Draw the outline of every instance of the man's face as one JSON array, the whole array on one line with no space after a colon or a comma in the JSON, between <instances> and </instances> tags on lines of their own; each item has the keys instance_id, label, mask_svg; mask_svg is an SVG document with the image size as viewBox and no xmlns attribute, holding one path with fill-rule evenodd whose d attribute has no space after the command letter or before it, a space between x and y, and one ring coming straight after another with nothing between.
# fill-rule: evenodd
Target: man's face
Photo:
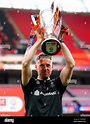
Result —
<instances>
[{"instance_id":1,"label":"man's face","mask_svg":"<svg viewBox=\"0 0 90 124\"><path fill-rule=\"evenodd\" d=\"M52 70L53 67L52 62L51 60L47 58L42 58L44 59L41 59L37 61L35 66L38 74L39 79L48 79L46 78L50 77Z\"/></svg>"}]
</instances>

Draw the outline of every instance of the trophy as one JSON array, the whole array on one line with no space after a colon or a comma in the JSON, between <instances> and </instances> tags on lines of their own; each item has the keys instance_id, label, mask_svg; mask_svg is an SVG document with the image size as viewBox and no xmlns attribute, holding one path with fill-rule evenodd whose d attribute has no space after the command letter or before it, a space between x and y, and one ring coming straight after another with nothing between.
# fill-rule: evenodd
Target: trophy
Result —
<instances>
[{"instance_id":1,"label":"trophy","mask_svg":"<svg viewBox=\"0 0 90 124\"><path fill-rule=\"evenodd\" d=\"M50 8L45 9L40 11L39 14L37 14L31 15L32 23L33 21L33 30L37 30L39 34L42 34L43 32L44 36L44 40L42 42L41 46L41 50L46 54L51 55L55 55L59 53L61 49L61 47L59 39L60 34L62 26L62 18L59 7L57 5L56 8L53 1L50 7ZM65 29L64 27L63 29Z\"/></svg>"}]
</instances>

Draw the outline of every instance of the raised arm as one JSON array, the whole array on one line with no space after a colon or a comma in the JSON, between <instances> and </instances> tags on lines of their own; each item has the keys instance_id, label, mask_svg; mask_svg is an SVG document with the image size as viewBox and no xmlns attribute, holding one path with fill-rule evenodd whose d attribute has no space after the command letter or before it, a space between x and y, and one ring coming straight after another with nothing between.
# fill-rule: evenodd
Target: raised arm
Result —
<instances>
[{"instance_id":1,"label":"raised arm","mask_svg":"<svg viewBox=\"0 0 90 124\"><path fill-rule=\"evenodd\" d=\"M32 76L32 71L30 67L30 63L32 60L36 52L40 46L43 38L41 36L37 36L37 40L31 48L27 48L22 61L22 67L21 76L22 84L25 85L27 84Z\"/></svg>"},{"instance_id":2,"label":"raised arm","mask_svg":"<svg viewBox=\"0 0 90 124\"><path fill-rule=\"evenodd\" d=\"M73 69L75 64L75 62L72 55L70 51L64 43L61 43L61 48L66 64L64 68L63 68L60 74L60 77L63 84L65 86L69 83L73 73Z\"/></svg>"}]
</instances>

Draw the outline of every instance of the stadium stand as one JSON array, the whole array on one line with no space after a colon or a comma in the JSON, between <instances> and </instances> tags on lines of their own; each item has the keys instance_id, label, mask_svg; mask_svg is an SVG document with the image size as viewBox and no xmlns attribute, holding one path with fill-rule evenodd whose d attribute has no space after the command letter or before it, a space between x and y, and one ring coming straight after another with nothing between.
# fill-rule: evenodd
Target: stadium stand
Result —
<instances>
[{"instance_id":1,"label":"stadium stand","mask_svg":"<svg viewBox=\"0 0 90 124\"><path fill-rule=\"evenodd\" d=\"M67 46L68 46L72 53L72 54L74 57L76 61L76 66L82 65L83 67L83 65L87 66L90 65L89 63L90 59L90 56L84 49L80 48L79 44L81 43L80 41L87 43L90 43L89 38L90 37L89 34L88 29L90 26L89 22L90 16L86 14L87 15L79 14L74 14L62 13L63 21L64 19L63 23L64 21L70 29L71 33L73 32L73 35L72 36L68 35L70 36L64 36L65 42ZM20 30L23 34L26 39L29 39L29 37L31 26L31 14L36 13L37 13L37 12L18 10L10 10L8 11L11 16L13 19L15 23L16 23ZM60 51L57 55L61 56L62 54Z\"/></svg>"},{"instance_id":2,"label":"stadium stand","mask_svg":"<svg viewBox=\"0 0 90 124\"><path fill-rule=\"evenodd\" d=\"M89 24L90 18L90 14L85 14L87 13L83 14L85 13L73 13L75 14L71 13L63 13L62 15L64 20L66 21L69 26L81 41L86 43L89 44L90 44L90 40L88 39L90 39L89 30L88 30L90 26L90 22Z\"/></svg>"},{"instance_id":3,"label":"stadium stand","mask_svg":"<svg viewBox=\"0 0 90 124\"><path fill-rule=\"evenodd\" d=\"M3 33L7 39L9 41L5 41L4 39L3 43L6 42L9 46L9 43L11 47L8 51L8 49L2 49L2 53L5 54L24 54L29 37L31 28L31 15L35 13L38 13L38 11L27 10L7 9L1 9L0 14L3 28ZM67 45L71 52L75 60L76 67L77 66L88 66L90 65L89 60L90 62L90 56L89 51L88 53L89 48L85 49L82 47L85 47L86 43L90 44L89 38L89 36L90 38L88 29L90 26L89 21L90 17L88 14L74 13L66 13L62 12L63 21L64 25L68 27L72 35L66 35L64 36L65 44ZM54 57L55 63L58 62L58 56L60 56L62 57L62 53L61 51L55 56ZM2 31L1 30L0 35L2 35ZM81 47L83 46L79 46L83 44L85 46ZM39 50L38 50L37 54L41 51ZM62 59L62 64L64 60ZM90 46L89 44L88 46Z\"/></svg>"}]
</instances>

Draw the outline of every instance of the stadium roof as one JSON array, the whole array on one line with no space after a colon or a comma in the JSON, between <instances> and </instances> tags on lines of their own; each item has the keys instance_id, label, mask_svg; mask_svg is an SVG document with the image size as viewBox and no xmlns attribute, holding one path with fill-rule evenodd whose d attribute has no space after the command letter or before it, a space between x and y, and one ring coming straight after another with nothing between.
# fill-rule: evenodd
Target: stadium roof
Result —
<instances>
[{"instance_id":1,"label":"stadium roof","mask_svg":"<svg viewBox=\"0 0 90 124\"><path fill-rule=\"evenodd\" d=\"M8 8L23 9L27 9L38 10L36 9L40 10L48 7L51 5L52 1L54 1L58 4L61 9L61 11L70 12L77 12L90 13L90 0L2 0L4 1L0 0L0 8Z\"/></svg>"}]
</instances>

